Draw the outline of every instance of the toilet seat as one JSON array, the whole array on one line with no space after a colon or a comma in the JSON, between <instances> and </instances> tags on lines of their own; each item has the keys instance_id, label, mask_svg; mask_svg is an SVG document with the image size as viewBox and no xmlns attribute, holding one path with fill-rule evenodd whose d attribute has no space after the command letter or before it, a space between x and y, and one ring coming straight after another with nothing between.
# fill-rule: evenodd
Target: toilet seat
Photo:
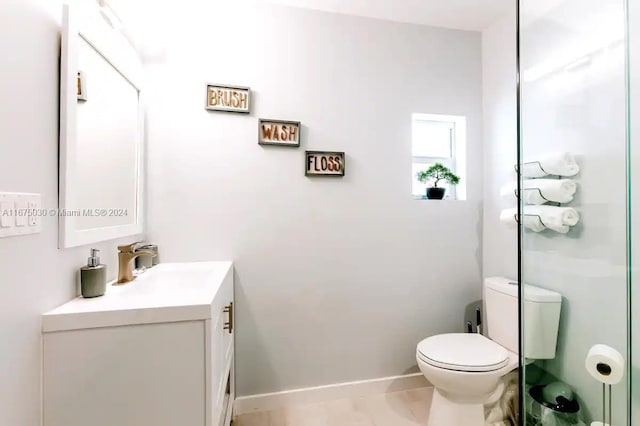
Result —
<instances>
[{"instance_id":1,"label":"toilet seat","mask_svg":"<svg viewBox=\"0 0 640 426\"><path fill-rule=\"evenodd\" d=\"M498 370L506 366L509 362L509 354L507 350L498 344L480 334L466 333L454 333L452 334L443 334L429 337L420 342L417 347L417 356L426 363L435 367L454 371L467 372L489 372Z\"/></svg>"}]
</instances>

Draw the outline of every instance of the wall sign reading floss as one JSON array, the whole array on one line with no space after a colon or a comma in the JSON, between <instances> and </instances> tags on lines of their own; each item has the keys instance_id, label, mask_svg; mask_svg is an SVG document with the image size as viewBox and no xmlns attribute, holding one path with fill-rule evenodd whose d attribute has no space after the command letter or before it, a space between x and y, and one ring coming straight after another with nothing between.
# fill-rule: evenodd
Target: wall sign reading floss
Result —
<instances>
[{"instance_id":1,"label":"wall sign reading floss","mask_svg":"<svg viewBox=\"0 0 640 426\"><path fill-rule=\"evenodd\" d=\"M342 177L345 173L345 152L339 152L306 151L305 160L306 167L305 174L307 176L335 176Z\"/></svg>"}]
</instances>

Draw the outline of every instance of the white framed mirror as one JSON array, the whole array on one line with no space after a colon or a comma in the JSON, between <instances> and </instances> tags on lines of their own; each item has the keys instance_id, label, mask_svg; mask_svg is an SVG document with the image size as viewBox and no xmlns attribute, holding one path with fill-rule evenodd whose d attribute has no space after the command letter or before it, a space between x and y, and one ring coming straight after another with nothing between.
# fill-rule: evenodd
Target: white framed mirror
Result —
<instances>
[{"instance_id":1,"label":"white framed mirror","mask_svg":"<svg viewBox=\"0 0 640 426\"><path fill-rule=\"evenodd\" d=\"M79 9L74 6L64 5L61 45L59 198L59 248L69 248L122 237L137 235L143 233L143 171L144 115L142 96L142 66L138 55L121 33L108 24L96 6Z\"/></svg>"}]
</instances>

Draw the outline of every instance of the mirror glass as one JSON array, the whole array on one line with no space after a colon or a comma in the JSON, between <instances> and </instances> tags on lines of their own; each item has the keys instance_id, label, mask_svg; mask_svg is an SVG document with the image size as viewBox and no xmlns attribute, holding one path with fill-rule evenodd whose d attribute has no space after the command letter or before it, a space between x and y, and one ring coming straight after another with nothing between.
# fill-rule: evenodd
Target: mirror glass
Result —
<instances>
[{"instance_id":1,"label":"mirror glass","mask_svg":"<svg viewBox=\"0 0 640 426\"><path fill-rule=\"evenodd\" d=\"M138 168L139 108L139 90L129 81L88 42L79 36L78 51L78 91L76 132L77 138L75 165L76 197L70 209L83 212L75 220L75 229L79 230L126 225L135 223L137 215Z\"/></svg>"},{"instance_id":2,"label":"mirror glass","mask_svg":"<svg viewBox=\"0 0 640 426\"><path fill-rule=\"evenodd\" d=\"M59 247L66 248L126 237L140 237L143 231L142 217L144 117L142 96L143 70L139 56L127 38L109 23L95 7L78 8L64 4L61 45L59 197Z\"/></svg>"}]
</instances>

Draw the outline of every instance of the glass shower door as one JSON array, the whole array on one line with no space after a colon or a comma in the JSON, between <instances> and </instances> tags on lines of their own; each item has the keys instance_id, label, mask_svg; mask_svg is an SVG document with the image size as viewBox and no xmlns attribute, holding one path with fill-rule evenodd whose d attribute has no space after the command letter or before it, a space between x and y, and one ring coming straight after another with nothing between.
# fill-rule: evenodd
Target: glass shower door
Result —
<instances>
[{"instance_id":1,"label":"glass shower door","mask_svg":"<svg viewBox=\"0 0 640 426\"><path fill-rule=\"evenodd\" d=\"M527 356L540 341L523 343L521 350L524 365L521 385L524 425L551 425L578 424L578 418L587 425L602 420L609 410L608 402L603 409L603 387L587 370L585 362L594 345L604 345L620 353L628 365L630 331L628 314L630 281L628 274L629 239L628 234L627 160L628 138L627 126L628 98L627 83L626 0L519 0L520 146L520 207L521 211L520 252L521 283L549 289L562 295L562 304L555 358L533 359ZM612 387L611 424L616 426L631 425L628 402L630 394L626 371L620 382ZM524 338L537 324L527 323L526 315L521 315L521 331ZM521 313L525 313L526 291L521 291ZM579 413L570 412L579 407Z\"/></svg>"},{"instance_id":2,"label":"glass shower door","mask_svg":"<svg viewBox=\"0 0 640 426\"><path fill-rule=\"evenodd\" d=\"M640 363L640 278L639 274L640 268L640 217L640 195L637 190L640 186L640 116L638 112L640 108L640 0L628 0L627 10L628 14L627 19L628 86L629 92L628 122L629 134L628 164L629 196L629 228L630 250L629 254L630 272L630 317L631 333L630 362L628 368L630 372L630 390L629 395L631 415L630 425L640 425L640 395L638 391L640 387L640 371L636 370Z\"/></svg>"}]
</instances>

